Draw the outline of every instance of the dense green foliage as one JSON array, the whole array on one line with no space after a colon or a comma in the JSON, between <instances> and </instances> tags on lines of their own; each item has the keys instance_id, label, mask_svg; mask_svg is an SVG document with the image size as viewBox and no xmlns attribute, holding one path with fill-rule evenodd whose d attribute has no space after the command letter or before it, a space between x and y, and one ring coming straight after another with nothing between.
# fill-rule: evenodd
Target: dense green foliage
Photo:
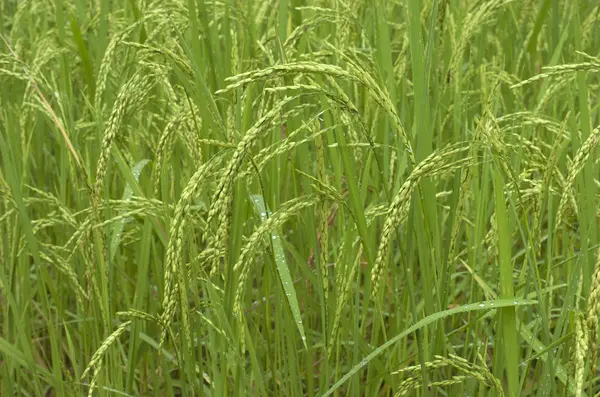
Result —
<instances>
[{"instance_id":1,"label":"dense green foliage","mask_svg":"<svg viewBox=\"0 0 600 397\"><path fill-rule=\"evenodd\" d=\"M600 6L597 1L411 0L180 0L164 1L4 0L0 1L0 395L5 396L244 396L426 396L592 396L600 391L596 368L600 298L598 142L600 138Z\"/></svg>"}]
</instances>

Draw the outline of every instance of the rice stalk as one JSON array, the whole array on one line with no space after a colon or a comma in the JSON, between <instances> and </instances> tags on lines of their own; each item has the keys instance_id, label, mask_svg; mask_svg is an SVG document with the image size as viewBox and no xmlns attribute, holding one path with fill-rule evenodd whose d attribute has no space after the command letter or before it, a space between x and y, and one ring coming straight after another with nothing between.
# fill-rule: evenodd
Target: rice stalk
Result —
<instances>
[{"instance_id":1,"label":"rice stalk","mask_svg":"<svg viewBox=\"0 0 600 397\"><path fill-rule=\"evenodd\" d=\"M416 166L412 172L405 181L398 192L395 196L389 208L382 232L377 255L375 263L371 272L372 292L372 297L374 300L378 292L380 279L383 272L387 267L387 256L392 237L397 227L403 223L407 217L413 191L423 177L430 177L439 176L443 174L465 166L469 163L470 159L464 159L453 162L448 161L455 155L463 152L468 148L457 146L442 151L434 152Z\"/></svg>"},{"instance_id":2,"label":"rice stalk","mask_svg":"<svg viewBox=\"0 0 600 397\"><path fill-rule=\"evenodd\" d=\"M555 232L556 232L563 221L564 213L565 213L568 199L571 194L571 190L575 182L576 177L583 169L590 155L597 145L600 138L600 127L593 130L592 132L577 152L569 169L568 177L566 182L564 188L559 204L556 217Z\"/></svg>"},{"instance_id":3,"label":"rice stalk","mask_svg":"<svg viewBox=\"0 0 600 397\"><path fill-rule=\"evenodd\" d=\"M175 275L181 272L178 270L181 266L181 261L183 254L183 234L188 220L188 216L194 197L195 193L201 185L206 182L208 177L218 162L218 157L199 167L187 183L175 208L174 216L170 224L169 239L166 255L164 281L164 292L162 305L163 311L159 318L163 328L160 339L159 345L162 347L165 341L167 329L173 318L176 306L176 299L178 291L182 286L176 280ZM181 307L182 312L186 311L188 307Z\"/></svg>"}]
</instances>

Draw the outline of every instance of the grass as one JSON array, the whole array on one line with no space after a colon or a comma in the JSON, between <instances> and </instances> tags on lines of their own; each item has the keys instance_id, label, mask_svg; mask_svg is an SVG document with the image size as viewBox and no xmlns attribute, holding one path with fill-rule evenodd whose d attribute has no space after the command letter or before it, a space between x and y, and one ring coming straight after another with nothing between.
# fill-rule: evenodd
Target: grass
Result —
<instances>
[{"instance_id":1,"label":"grass","mask_svg":"<svg viewBox=\"0 0 600 397\"><path fill-rule=\"evenodd\" d=\"M594 1L414 0L405 1L199 0L109 2L4 0L0 10L0 396L222 396L227 395L342 396L596 396L600 391L597 368L600 273L598 146L600 138L600 6Z\"/></svg>"}]
</instances>

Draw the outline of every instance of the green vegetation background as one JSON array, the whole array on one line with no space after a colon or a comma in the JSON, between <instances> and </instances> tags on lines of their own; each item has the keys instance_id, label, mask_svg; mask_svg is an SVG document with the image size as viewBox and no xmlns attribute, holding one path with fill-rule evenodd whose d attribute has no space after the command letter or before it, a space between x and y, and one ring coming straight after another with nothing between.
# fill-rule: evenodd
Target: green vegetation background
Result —
<instances>
[{"instance_id":1,"label":"green vegetation background","mask_svg":"<svg viewBox=\"0 0 600 397\"><path fill-rule=\"evenodd\" d=\"M600 391L596 367L600 280L598 190L600 7L598 1L412 0L179 0L165 1L2 0L0 8L0 396L256 396L593 396Z\"/></svg>"}]
</instances>

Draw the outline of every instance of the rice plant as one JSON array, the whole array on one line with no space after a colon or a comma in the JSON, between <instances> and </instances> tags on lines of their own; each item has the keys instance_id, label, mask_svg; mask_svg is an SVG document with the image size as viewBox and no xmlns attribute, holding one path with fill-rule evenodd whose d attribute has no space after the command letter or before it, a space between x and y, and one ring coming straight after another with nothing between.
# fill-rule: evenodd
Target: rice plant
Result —
<instances>
[{"instance_id":1,"label":"rice plant","mask_svg":"<svg viewBox=\"0 0 600 397\"><path fill-rule=\"evenodd\" d=\"M598 365L600 297L600 164L600 5L597 1L427 0L178 0L85 1L3 0L0 4L0 396L524 396L600 396Z\"/></svg>"}]
</instances>

